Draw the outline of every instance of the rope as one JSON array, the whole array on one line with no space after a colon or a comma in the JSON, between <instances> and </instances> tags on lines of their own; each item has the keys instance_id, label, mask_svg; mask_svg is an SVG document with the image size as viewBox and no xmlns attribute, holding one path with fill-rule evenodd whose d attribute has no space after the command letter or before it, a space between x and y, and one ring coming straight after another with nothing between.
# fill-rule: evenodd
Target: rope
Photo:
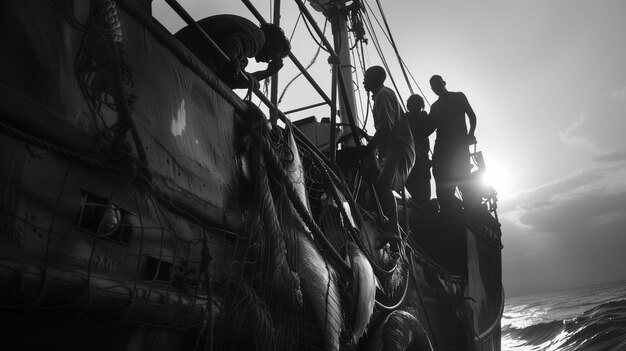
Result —
<instances>
[{"instance_id":1,"label":"rope","mask_svg":"<svg viewBox=\"0 0 626 351\"><path fill-rule=\"evenodd\" d=\"M96 118L96 125L104 125L97 138L99 148L113 163L122 165L126 168L136 168L136 182L145 185L151 181L152 177L147 161L147 157L143 143L132 118L132 113L134 106L135 96L129 91L134 84L132 74L124 59L123 37L121 23L119 19L115 1L111 0L102 0L93 7L82 38L80 47L75 60L75 71L81 92L93 117ZM111 126L107 126L101 111L103 105L117 112L117 122ZM137 155L137 160L133 157L131 148L126 141L127 134L130 130ZM70 24L76 21L67 20ZM67 18L68 14L63 14Z\"/></svg>"},{"instance_id":2,"label":"rope","mask_svg":"<svg viewBox=\"0 0 626 351\"><path fill-rule=\"evenodd\" d=\"M391 310L398 308L404 301L407 295L409 283L410 281L410 266L409 269L404 270L407 271L403 280L405 283L400 298L394 304L390 305L386 305L381 302L377 299L375 301L377 305L384 309Z\"/></svg>"},{"instance_id":3,"label":"rope","mask_svg":"<svg viewBox=\"0 0 626 351\"><path fill-rule=\"evenodd\" d=\"M281 102L285 94L290 86L294 83L296 79L303 75L303 74L304 73L300 72L290 80L285 86L278 100L278 105ZM316 61L319 54L323 48L323 46L322 45L318 43L318 47L313 57L305 69L308 70ZM327 26L328 21L326 21L324 25L323 32L325 33ZM303 16L301 12L299 18L299 19Z\"/></svg>"},{"instance_id":4,"label":"rope","mask_svg":"<svg viewBox=\"0 0 626 351\"><path fill-rule=\"evenodd\" d=\"M385 15L383 11L382 5L380 4L380 0L376 0L376 1L384 23L386 28L389 35L389 39L393 49L400 64L401 69L406 81L408 87L412 95L414 92L411 85L404 67L404 65L402 65L402 61L400 57L400 55L392 35Z\"/></svg>"},{"instance_id":5,"label":"rope","mask_svg":"<svg viewBox=\"0 0 626 351\"><path fill-rule=\"evenodd\" d=\"M0 121L0 130L6 134L17 139L19 139L27 143L53 152L59 155L87 166L104 171L123 174L128 170L114 166L109 163L83 154L69 150L60 146L51 143L16 129L7 125Z\"/></svg>"},{"instance_id":6,"label":"rope","mask_svg":"<svg viewBox=\"0 0 626 351\"><path fill-rule=\"evenodd\" d=\"M327 52L329 52L323 44L322 42L318 41L312 30L308 21L308 17L304 15L302 8L300 11L300 15L305 17L305 21L303 21L308 32L313 41L315 42L318 47ZM325 22L325 28L328 21L327 19Z\"/></svg>"},{"instance_id":7,"label":"rope","mask_svg":"<svg viewBox=\"0 0 626 351\"><path fill-rule=\"evenodd\" d=\"M364 130L366 126L367 119L367 115L363 108L363 103L362 98L363 94L361 93L359 73L355 66L354 73L355 78L353 83L356 88L357 94L359 101L358 105L359 105L361 116L365 116L364 121L361 122L360 129ZM352 62L359 62L362 68L365 65L360 62L359 52L359 50L351 50ZM355 42L355 47L360 43ZM356 51L356 56L355 54Z\"/></svg>"},{"instance_id":8,"label":"rope","mask_svg":"<svg viewBox=\"0 0 626 351\"><path fill-rule=\"evenodd\" d=\"M378 25L383 31L384 36L387 38L394 51L409 90L412 95L414 93L409 77L410 76L413 82L429 106L431 105L427 99L422 89L409 70L408 67L402 59L400 55L387 20L382 7L380 0L376 0L377 5L384 24L384 29L376 15L374 18ZM390 72L387 62L384 56L373 27L369 15L367 15L367 28L368 32L373 39L378 53L393 83L396 92L402 102L402 106L406 109L404 105L404 100L402 99L393 77ZM368 9L372 12L370 5L366 2Z\"/></svg>"},{"instance_id":9,"label":"rope","mask_svg":"<svg viewBox=\"0 0 626 351\"><path fill-rule=\"evenodd\" d=\"M393 75L392 75L388 64L382 52L383 51L376 35L374 32L371 22L369 14L366 13L367 24L366 29L367 27L368 32L372 38L375 46L377 50L379 56L387 72L396 93L404 110L407 110L404 104L404 100L401 95ZM378 23L380 27L380 24L375 16L374 18ZM366 3L369 9L369 4Z\"/></svg>"}]
</instances>

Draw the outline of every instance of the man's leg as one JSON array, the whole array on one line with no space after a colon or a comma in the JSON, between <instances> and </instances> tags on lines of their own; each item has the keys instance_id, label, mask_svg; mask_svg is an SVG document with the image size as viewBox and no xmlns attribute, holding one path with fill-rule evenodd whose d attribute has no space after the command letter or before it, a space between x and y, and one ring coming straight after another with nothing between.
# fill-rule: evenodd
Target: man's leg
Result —
<instances>
[{"instance_id":1,"label":"man's leg","mask_svg":"<svg viewBox=\"0 0 626 351\"><path fill-rule=\"evenodd\" d=\"M466 159L462 153L461 156L456 159L455 174L455 183L461 192L463 201L463 205L465 209L475 207L480 204L480 195L477 188L480 187L480 179L473 178L471 172L471 165L469 162L469 155Z\"/></svg>"},{"instance_id":2,"label":"man's leg","mask_svg":"<svg viewBox=\"0 0 626 351\"><path fill-rule=\"evenodd\" d=\"M433 174L436 186L436 193L440 208L440 212L443 214L449 214L454 212L455 202L455 194L456 186L453 180L453 174L449 160L438 158L433 165Z\"/></svg>"},{"instance_id":3,"label":"man's leg","mask_svg":"<svg viewBox=\"0 0 626 351\"><path fill-rule=\"evenodd\" d=\"M429 204L431 197L430 171L431 169L422 169L421 174L415 188L415 201L418 205L422 211L429 212Z\"/></svg>"},{"instance_id":4,"label":"man's leg","mask_svg":"<svg viewBox=\"0 0 626 351\"><path fill-rule=\"evenodd\" d=\"M416 169L417 165L409 176L405 183L405 187L411 196L412 201L416 204L425 210L430 199L430 176L428 168L426 172L422 169Z\"/></svg>"}]
</instances>

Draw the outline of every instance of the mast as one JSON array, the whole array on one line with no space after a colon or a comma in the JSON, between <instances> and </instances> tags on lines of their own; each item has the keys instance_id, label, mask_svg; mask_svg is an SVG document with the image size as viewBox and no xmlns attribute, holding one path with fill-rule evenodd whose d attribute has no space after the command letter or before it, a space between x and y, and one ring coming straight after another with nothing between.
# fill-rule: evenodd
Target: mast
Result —
<instances>
[{"instance_id":1,"label":"mast","mask_svg":"<svg viewBox=\"0 0 626 351\"><path fill-rule=\"evenodd\" d=\"M350 49L347 24L347 13L346 0L309 0L312 6L315 10L324 14L330 22L332 27L334 50L338 58L338 62L332 62L333 66L333 77L341 75L341 79L337 79L337 89L341 92L342 88L347 94L339 94L339 114L342 126L350 125L350 121L347 110L351 110L355 125L359 126L359 119L356 110L356 103L355 90L352 83L353 81L352 72L353 66L350 54ZM355 145L353 137L344 143L350 145Z\"/></svg>"},{"instance_id":2,"label":"mast","mask_svg":"<svg viewBox=\"0 0 626 351\"><path fill-rule=\"evenodd\" d=\"M278 106L278 71L271 77L271 101L274 106ZM281 0L274 0L274 5L273 22L276 26L280 26L280 18L281 4ZM271 109L270 116L270 120L275 124L278 118L277 113L275 109Z\"/></svg>"}]
</instances>

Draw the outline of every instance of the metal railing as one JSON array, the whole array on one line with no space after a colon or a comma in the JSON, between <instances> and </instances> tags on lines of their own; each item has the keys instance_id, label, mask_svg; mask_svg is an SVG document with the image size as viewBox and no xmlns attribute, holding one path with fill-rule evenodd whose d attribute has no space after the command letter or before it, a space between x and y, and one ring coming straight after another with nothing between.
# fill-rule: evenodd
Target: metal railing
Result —
<instances>
[{"instance_id":1,"label":"metal railing","mask_svg":"<svg viewBox=\"0 0 626 351\"><path fill-rule=\"evenodd\" d=\"M331 134L330 138L331 142L331 154L330 158L334 160L336 145L336 137L335 133L336 121L336 113L337 109L334 97L336 91L333 88L333 98L329 97L310 74L307 71L294 54L290 52L288 56L295 66L324 101L323 103L316 104L297 109L291 110L290 113L324 105L329 105L331 117ZM217 54L219 59L229 63L230 59L208 34L202 29L183 7L179 4L177 0L164 0L191 28L198 33L208 46L214 49ZM330 55L331 61L335 65L341 65L340 60L331 44L326 38L309 11L301 0L294 0L300 10L314 30ZM275 104L269 99L256 87L252 86L251 90L254 94L269 110L274 124L278 118L285 124L291 124L285 113L281 112ZM360 145L360 134L356 125L353 113L348 107L346 113L349 119L351 131L356 145ZM268 23L249 0L242 0L242 2L259 22L263 24ZM345 100L347 94L341 73L336 76L341 86L341 94ZM242 75L247 82L251 83L252 78L246 73L242 71L237 72ZM309 142L310 146L314 146L298 129L299 139L305 139Z\"/></svg>"}]
</instances>

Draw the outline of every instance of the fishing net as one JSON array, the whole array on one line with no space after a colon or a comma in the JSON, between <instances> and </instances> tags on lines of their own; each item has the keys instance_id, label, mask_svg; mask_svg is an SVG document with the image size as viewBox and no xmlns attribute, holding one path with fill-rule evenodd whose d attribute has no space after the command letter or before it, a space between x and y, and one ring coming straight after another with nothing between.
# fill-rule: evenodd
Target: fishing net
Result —
<instances>
[{"instance_id":1,"label":"fishing net","mask_svg":"<svg viewBox=\"0 0 626 351\"><path fill-rule=\"evenodd\" d=\"M192 215L183 216L165 208L157 193L147 190L139 190L127 178L99 169L93 169L22 140L3 137L3 163L14 165L3 176L1 219L2 223L2 259L1 264L2 280L3 342L30 347L44 343L48 349L61 349L84 343L92 349L118 349L131 337L166 348L178 345L186 334L191 344L199 343L206 326L210 288L206 276L225 277L233 275L244 265L257 260L252 253L235 248L250 247L248 238L194 221ZM208 246L221 246L224 251L208 254ZM215 262L214 267L227 267L221 271L209 269L209 262ZM86 184L85 178L94 180L97 184Z\"/></svg>"}]
</instances>

